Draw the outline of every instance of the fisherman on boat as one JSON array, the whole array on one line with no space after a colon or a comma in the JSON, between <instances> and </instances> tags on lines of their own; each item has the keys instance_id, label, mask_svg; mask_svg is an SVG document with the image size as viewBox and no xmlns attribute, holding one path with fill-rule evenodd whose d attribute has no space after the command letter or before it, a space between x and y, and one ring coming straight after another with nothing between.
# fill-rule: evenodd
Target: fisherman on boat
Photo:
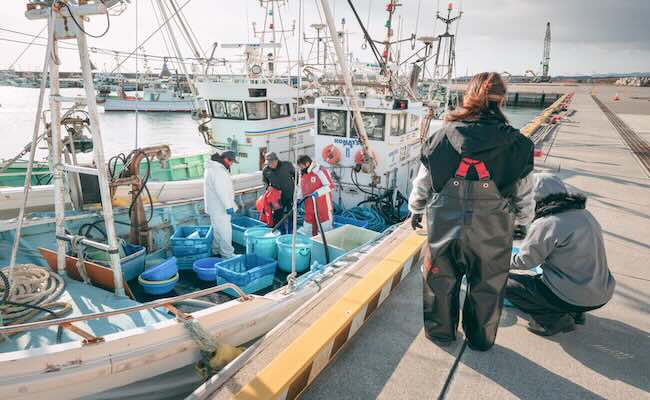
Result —
<instances>
[{"instance_id":1,"label":"fisherman on boat","mask_svg":"<svg viewBox=\"0 0 650 400\"><path fill-rule=\"evenodd\" d=\"M602 307L611 299L615 286L615 280L608 268L602 229L591 213L585 209L586 199L584 195L570 193L559 178L551 174L535 174L534 198L536 203L535 218L518 253L512 257L511 269L525 270L540 266L543 272L537 275L510 273L506 288L505 297L516 307L529 314L532 318L528 328L531 332L543 336L551 336L561 332L568 332L575 329L575 324L585 324L585 312Z\"/></svg>"},{"instance_id":2,"label":"fisherman on boat","mask_svg":"<svg viewBox=\"0 0 650 400\"><path fill-rule=\"evenodd\" d=\"M288 161L281 161L275 152L270 152L265 155L266 166L262 173L264 182L268 188L270 187L280 191L281 195L280 203L281 207L273 211L273 226L279 222L292 208L295 184L295 169L292 163ZM291 228L288 221L292 219L287 217L286 222L280 229L283 233L290 233Z\"/></svg>"},{"instance_id":3,"label":"fisherman on boat","mask_svg":"<svg viewBox=\"0 0 650 400\"><path fill-rule=\"evenodd\" d=\"M212 246L212 251L214 255L218 254L223 258L230 258L234 256L234 249L232 245L232 234L231 217L238 208L235 202L233 184L230 173L230 168L233 163L237 163L236 154L231 151L225 151L221 155L217 152L211 156L211 160L207 160L205 164L204 185L204 191L205 211L210 216L214 238Z\"/></svg>"},{"instance_id":4,"label":"fisherman on boat","mask_svg":"<svg viewBox=\"0 0 650 400\"><path fill-rule=\"evenodd\" d=\"M498 73L479 73L472 78L464 95L463 107L445 115L446 124L423 144L420 170L414 181L408 207L412 213L411 225L414 229L422 227L423 212L427 212L428 250L423 269L423 311L425 334L429 339L446 346L456 339L460 305L459 301L461 281L466 275L468 286L463 313L463 328L470 348L482 351L490 349L495 342L503 300L503 293L508 276L515 225L527 225L534 217L533 186L533 142L509 124L502 110L506 93L505 84Z\"/></svg>"},{"instance_id":5,"label":"fisherman on boat","mask_svg":"<svg viewBox=\"0 0 650 400\"><path fill-rule=\"evenodd\" d=\"M319 234L319 224L323 232L330 231L333 227L333 201L331 192L335 188L332 179L328 170L314 162L308 155L303 155L298 158L297 163L301 173L301 191L303 196L305 212L304 218L303 229L304 233L309 236L315 236ZM321 222L317 223L317 218Z\"/></svg>"}]
</instances>

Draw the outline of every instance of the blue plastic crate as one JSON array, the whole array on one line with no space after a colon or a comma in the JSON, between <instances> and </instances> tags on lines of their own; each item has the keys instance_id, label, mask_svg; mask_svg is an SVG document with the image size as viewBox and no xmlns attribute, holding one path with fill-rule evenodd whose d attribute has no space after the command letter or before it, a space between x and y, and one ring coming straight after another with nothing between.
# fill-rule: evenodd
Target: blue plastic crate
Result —
<instances>
[{"instance_id":1,"label":"blue plastic crate","mask_svg":"<svg viewBox=\"0 0 650 400\"><path fill-rule=\"evenodd\" d=\"M272 285L274 276L278 265L277 261L269 258L258 256L254 254L247 254L234 257L220 262L216 264L217 276L217 284L232 283L240 287L246 293L254 293ZM230 295L237 297L237 292L228 288L225 292Z\"/></svg>"},{"instance_id":2,"label":"blue plastic crate","mask_svg":"<svg viewBox=\"0 0 650 400\"><path fill-rule=\"evenodd\" d=\"M136 278L143 272L145 265L146 250L144 246L125 243L122 246L125 255L120 260L121 267L124 280L128 281ZM87 260L110 268L110 260L106 259L95 259L91 256Z\"/></svg>"},{"instance_id":3,"label":"blue plastic crate","mask_svg":"<svg viewBox=\"0 0 650 400\"><path fill-rule=\"evenodd\" d=\"M183 256L176 256L177 261L177 265L180 270L192 269L194 262L200 259L207 258L211 256L211 252L209 249L208 251L196 254Z\"/></svg>"},{"instance_id":4,"label":"blue plastic crate","mask_svg":"<svg viewBox=\"0 0 650 400\"><path fill-rule=\"evenodd\" d=\"M201 253L210 252L213 238L212 226L183 226L178 227L170 239L170 245L173 255L177 257L189 256Z\"/></svg>"},{"instance_id":5,"label":"blue plastic crate","mask_svg":"<svg viewBox=\"0 0 650 400\"><path fill-rule=\"evenodd\" d=\"M345 225L350 225L357 226L363 228L367 228L369 224L369 221L360 220L355 218L348 217L344 217L339 215L334 215L333 222L333 227L336 228Z\"/></svg>"},{"instance_id":6,"label":"blue plastic crate","mask_svg":"<svg viewBox=\"0 0 650 400\"><path fill-rule=\"evenodd\" d=\"M243 216L233 216L231 220L232 228L232 242L245 247L246 243L244 232L249 228L260 226L264 227L266 225L258 220L249 217Z\"/></svg>"}]
</instances>

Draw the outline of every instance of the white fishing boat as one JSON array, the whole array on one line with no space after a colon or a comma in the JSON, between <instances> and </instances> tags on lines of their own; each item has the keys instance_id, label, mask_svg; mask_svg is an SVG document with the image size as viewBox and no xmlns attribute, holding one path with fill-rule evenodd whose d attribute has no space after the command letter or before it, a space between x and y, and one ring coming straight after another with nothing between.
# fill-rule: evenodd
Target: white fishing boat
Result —
<instances>
[{"instance_id":1,"label":"white fishing boat","mask_svg":"<svg viewBox=\"0 0 650 400\"><path fill-rule=\"evenodd\" d=\"M8 265L0 270L0 307L3 319L0 328L0 399L172 399L189 392L206 376L195 374L195 367L209 374L211 368L218 369L239 353L235 346L245 345L270 330L319 291L326 291L337 275L354 268L356 260L386 237L377 233L374 240L326 265L308 269L300 276L294 268L292 273L275 273L271 284L258 294L246 294L234 283L216 284L215 280L198 285L191 270L177 270L174 290L168 298L145 296L139 286L146 287L138 276L148 266L162 265L159 260L169 258L170 233L185 225L193 226L197 235L208 220L201 198L163 203L149 196L150 215L144 216L145 201L139 196L146 184L138 174L141 160L166 159L171 155L167 145L136 150L125 159L122 171L130 171L109 180L100 133L86 37L82 30L85 17L105 14L118 0L87 0L54 10L50 3L28 3L28 19L48 19L48 42L26 180L30 182L47 80L52 82L49 111L51 123L44 127L52 139L49 144L54 186L46 189L54 203L55 212L25 215L31 187L28 183L23 190L18 218L0 222L0 265ZM64 154L61 117L61 103L80 100L58 96L58 67L52 49L65 39L75 39L79 50L95 165L83 166L76 163L74 152ZM251 111L267 112L268 121L275 111L295 122L300 114L297 94L283 87L284 98L276 93L273 85L267 85L265 95L240 98L240 113L246 118L253 114L243 107L249 100L264 103ZM96 175L101 210L65 210L66 192L74 193L80 175ZM237 202L243 211L252 206L262 189L261 173L235 176ZM124 190L131 199L130 205L113 209L111 196ZM189 186L196 187L201 180L160 183L164 185L179 184L187 196ZM210 112L236 112L235 108L224 103L224 110L208 101ZM101 252L104 261L89 261L87 248ZM117 238L127 238L134 244L121 245ZM103 239L90 235L92 229L104 235ZM295 111L290 111L295 98ZM89 192L84 190L83 201Z\"/></svg>"},{"instance_id":2,"label":"white fishing boat","mask_svg":"<svg viewBox=\"0 0 650 400\"><path fill-rule=\"evenodd\" d=\"M141 97L135 96L128 96L121 90L118 91L118 97L108 97L103 104L104 106L104 111L131 111L154 112L191 112L194 108L191 96L181 93L174 87L168 85L162 82L151 82L145 86Z\"/></svg>"}]
</instances>

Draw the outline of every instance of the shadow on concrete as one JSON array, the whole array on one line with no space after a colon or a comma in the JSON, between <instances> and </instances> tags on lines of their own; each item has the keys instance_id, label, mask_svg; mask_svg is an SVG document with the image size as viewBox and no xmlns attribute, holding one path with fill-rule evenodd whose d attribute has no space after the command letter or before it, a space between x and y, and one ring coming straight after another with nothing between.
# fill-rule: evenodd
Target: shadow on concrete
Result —
<instances>
[{"instance_id":1,"label":"shadow on concrete","mask_svg":"<svg viewBox=\"0 0 650 400\"><path fill-rule=\"evenodd\" d=\"M523 399L604 399L603 397L575 383L570 380L547 369L510 349L504 347L497 344L489 352L483 353L466 350L460 364L470 368L482 376L492 381L505 389L517 397ZM466 393L463 389L457 386L463 386L465 378L461 375L456 375L455 379L447 396L448 399L460 398L459 393ZM478 393L474 393L477 399L481 397Z\"/></svg>"},{"instance_id":2,"label":"shadow on concrete","mask_svg":"<svg viewBox=\"0 0 650 400\"><path fill-rule=\"evenodd\" d=\"M578 328L576 334L555 336L549 339L560 344L567 353L581 363L595 372L612 380L620 381L650 393L650 333L638 329L625 323L588 314L587 319L587 325Z\"/></svg>"}]
</instances>

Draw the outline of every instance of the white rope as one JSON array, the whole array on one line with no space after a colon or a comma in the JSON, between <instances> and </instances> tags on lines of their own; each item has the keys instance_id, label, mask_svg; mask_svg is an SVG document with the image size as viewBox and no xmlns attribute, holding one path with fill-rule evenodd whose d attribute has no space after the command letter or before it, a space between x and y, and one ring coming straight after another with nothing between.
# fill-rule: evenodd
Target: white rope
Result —
<instances>
[{"instance_id":1,"label":"white rope","mask_svg":"<svg viewBox=\"0 0 650 400\"><path fill-rule=\"evenodd\" d=\"M45 308L55 305L54 301L60 296L63 291L65 286L63 278L57 274L49 271L46 269L33 264L21 264L13 267L13 274L8 301L12 302ZM0 304L0 314L4 323L13 324L23 323L43 311L27 307L9 304ZM0 280L0 299L4 298L7 289L3 280Z\"/></svg>"}]
</instances>

